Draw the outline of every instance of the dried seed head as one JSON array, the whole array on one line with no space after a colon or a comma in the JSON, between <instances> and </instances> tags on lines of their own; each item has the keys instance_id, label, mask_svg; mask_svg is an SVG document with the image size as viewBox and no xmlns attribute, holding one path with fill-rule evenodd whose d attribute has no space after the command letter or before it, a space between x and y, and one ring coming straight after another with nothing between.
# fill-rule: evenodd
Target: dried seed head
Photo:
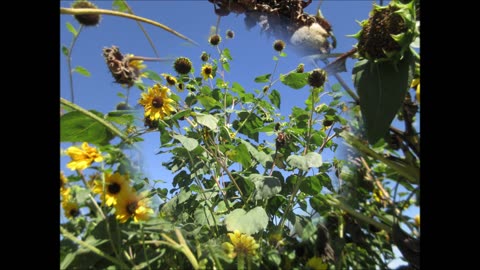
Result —
<instances>
[{"instance_id":1,"label":"dried seed head","mask_svg":"<svg viewBox=\"0 0 480 270\"><path fill-rule=\"evenodd\" d=\"M284 50L285 46L286 46L284 41L280 40L276 40L274 43L273 47L276 51L280 52Z\"/></svg>"},{"instance_id":2,"label":"dried seed head","mask_svg":"<svg viewBox=\"0 0 480 270\"><path fill-rule=\"evenodd\" d=\"M220 43L221 39L221 37L217 34L213 34L215 35L210 36L209 41L210 44L214 46L216 46Z\"/></svg>"},{"instance_id":3,"label":"dried seed head","mask_svg":"<svg viewBox=\"0 0 480 270\"><path fill-rule=\"evenodd\" d=\"M81 15L74 15L74 18L81 24L85 26L94 26L98 25L102 17L98 14L83 14ZM72 8L77 9L83 9L88 8L93 9L97 9L97 6L90 2L85 0L81 0L77 1L72 4Z\"/></svg>"},{"instance_id":4,"label":"dried seed head","mask_svg":"<svg viewBox=\"0 0 480 270\"><path fill-rule=\"evenodd\" d=\"M184 57L180 57L176 59L174 63L174 70L180 74L187 74L191 71L192 67L192 63L191 62L188 58Z\"/></svg>"},{"instance_id":5,"label":"dried seed head","mask_svg":"<svg viewBox=\"0 0 480 270\"><path fill-rule=\"evenodd\" d=\"M322 69L315 69L309 74L308 79L308 84L313 87L322 87L325 82L326 78L326 71Z\"/></svg>"}]
</instances>

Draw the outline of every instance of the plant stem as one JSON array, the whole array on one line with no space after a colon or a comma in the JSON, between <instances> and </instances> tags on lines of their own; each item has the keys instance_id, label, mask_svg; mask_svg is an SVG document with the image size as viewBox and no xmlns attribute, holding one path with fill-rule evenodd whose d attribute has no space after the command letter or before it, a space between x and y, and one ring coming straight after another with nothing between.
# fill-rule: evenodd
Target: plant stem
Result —
<instances>
[{"instance_id":1,"label":"plant stem","mask_svg":"<svg viewBox=\"0 0 480 270\"><path fill-rule=\"evenodd\" d=\"M83 25L80 25L79 30L78 28L77 34L73 37L72 42L68 50L67 60L67 64L69 77L70 90L71 96L71 102L74 103L74 96L73 77L73 72L71 64L71 58L73 49L76 42L83 28Z\"/></svg>"},{"instance_id":2,"label":"plant stem","mask_svg":"<svg viewBox=\"0 0 480 270\"><path fill-rule=\"evenodd\" d=\"M168 27L155 21L134 15L123 12L114 11L112 10L92 8L84 8L80 9L68 8L60 7L60 14L80 15L85 14L100 14L116 16L132 19L138 21L147 23L158 27L172 34L193 44L198 46L198 43Z\"/></svg>"},{"instance_id":3,"label":"plant stem","mask_svg":"<svg viewBox=\"0 0 480 270\"><path fill-rule=\"evenodd\" d=\"M297 179L297 181L293 189L292 193L290 197L289 202L281 219L279 227L279 230L282 231L288 214L293 206L293 204L294 198L295 198L300 186L304 179L304 177L300 176L296 176L300 179Z\"/></svg>"},{"instance_id":4,"label":"plant stem","mask_svg":"<svg viewBox=\"0 0 480 270\"><path fill-rule=\"evenodd\" d=\"M151 270L152 269L150 264L146 250L145 240L144 235L144 228L143 224L140 224L140 226L141 232L140 230L142 244L144 256L146 262L149 270Z\"/></svg>"},{"instance_id":5,"label":"plant stem","mask_svg":"<svg viewBox=\"0 0 480 270\"><path fill-rule=\"evenodd\" d=\"M110 256L99 249L77 238L76 237L61 226L60 225L60 230L63 235L67 238L76 243L86 248L96 254L106 259L120 267L120 269L128 269L131 267L129 267L123 262L122 261Z\"/></svg>"}]
</instances>

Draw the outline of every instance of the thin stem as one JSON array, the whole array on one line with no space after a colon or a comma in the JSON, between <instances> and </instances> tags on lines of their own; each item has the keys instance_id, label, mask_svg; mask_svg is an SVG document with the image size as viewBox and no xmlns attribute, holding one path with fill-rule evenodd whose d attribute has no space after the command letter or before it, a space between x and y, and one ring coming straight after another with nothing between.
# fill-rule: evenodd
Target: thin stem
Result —
<instances>
[{"instance_id":1,"label":"thin stem","mask_svg":"<svg viewBox=\"0 0 480 270\"><path fill-rule=\"evenodd\" d=\"M355 93L346 83L343 79L338 73L334 73L334 75L335 77L345 90L355 102L357 105L360 104L360 100L358 96Z\"/></svg>"},{"instance_id":2,"label":"thin stem","mask_svg":"<svg viewBox=\"0 0 480 270\"><path fill-rule=\"evenodd\" d=\"M76 243L98 255L110 261L120 267L120 269L128 269L131 267L129 267L123 262L122 261L110 256L99 249L77 238L76 237L61 226L60 225L60 230L62 234L63 235L70 240Z\"/></svg>"},{"instance_id":3,"label":"thin stem","mask_svg":"<svg viewBox=\"0 0 480 270\"><path fill-rule=\"evenodd\" d=\"M64 105L82 113L91 118L95 120L103 125L115 134L117 135L125 141L130 142L130 140L127 135L124 134L114 126L110 123L85 109L64 99L65 98L60 98L60 103Z\"/></svg>"},{"instance_id":4,"label":"thin stem","mask_svg":"<svg viewBox=\"0 0 480 270\"><path fill-rule=\"evenodd\" d=\"M321 146L320 147L318 152L321 153L322 153L322 152L326 146L326 144L330 141L335 137L338 136L338 133L336 133L329 137L330 134L333 129L333 127L334 123L333 123L328 132L326 139L325 138Z\"/></svg>"},{"instance_id":5,"label":"thin stem","mask_svg":"<svg viewBox=\"0 0 480 270\"><path fill-rule=\"evenodd\" d=\"M85 14L100 14L116 16L132 19L138 21L147 23L158 27L172 34L193 44L198 46L198 43L168 27L155 21L134 15L123 12L114 11L112 10L87 8L77 9L60 7L60 14L80 15Z\"/></svg>"},{"instance_id":6,"label":"thin stem","mask_svg":"<svg viewBox=\"0 0 480 270\"><path fill-rule=\"evenodd\" d=\"M311 138L311 133L313 125L313 114L315 106L314 88L312 88L311 91L311 103L312 103L311 107L311 111L309 116L308 125L308 129L306 141L306 145L305 146L303 155L305 155L307 154Z\"/></svg>"},{"instance_id":7,"label":"thin stem","mask_svg":"<svg viewBox=\"0 0 480 270\"><path fill-rule=\"evenodd\" d=\"M149 269L151 270L152 269L150 264L146 250L145 240L144 235L144 228L143 224L140 224L141 232L141 238L143 250L145 260L147 264L148 268Z\"/></svg>"},{"instance_id":8,"label":"thin stem","mask_svg":"<svg viewBox=\"0 0 480 270\"><path fill-rule=\"evenodd\" d=\"M282 231L285 223L286 222L286 218L288 214L293 206L293 202L299 189L301 183L303 182L304 178L300 176L298 176L299 180L298 178L297 182L294 187L292 193L290 197L289 202L285 211L281 219L279 227L279 230Z\"/></svg>"},{"instance_id":9,"label":"thin stem","mask_svg":"<svg viewBox=\"0 0 480 270\"><path fill-rule=\"evenodd\" d=\"M216 269L221 270L223 270L223 267L218 259L218 258L213 250L210 245L207 245L207 248L211 257L213 258L214 264L216 268Z\"/></svg>"},{"instance_id":10,"label":"thin stem","mask_svg":"<svg viewBox=\"0 0 480 270\"><path fill-rule=\"evenodd\" d=\"M69 76L69 81L71 98L71 102L74 103L74 96L73 77L73 71L71 63L71 58L73 49L76 42L83 28L83 25L80 25L79 30L78 28L77 34L73 36L72 42L68 50L67 60L67 64Z\"/></svg>"}]
</instances>

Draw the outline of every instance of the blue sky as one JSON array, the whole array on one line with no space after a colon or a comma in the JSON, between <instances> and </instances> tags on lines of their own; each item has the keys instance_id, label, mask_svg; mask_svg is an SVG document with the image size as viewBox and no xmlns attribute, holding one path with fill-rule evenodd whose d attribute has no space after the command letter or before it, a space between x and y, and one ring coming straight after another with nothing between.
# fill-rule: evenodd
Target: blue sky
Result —
<instances>
[{"instance_id":1,"label":"blue sky","mask_svg":"<svg viewBox=\"0 0 480 270\"><path fill-rule=\"evenodd\" d=\"M117 45L123 54L130 53L140 56L155 57L153 50L135 21L123 18L103 15L100 26L85 28L82 32L73 51L72 66L82 66L90 71L91 76L87 78L74 72L75 103L85 108L97 110L104 113L114 110L117 103L123 101L116 93L125 93L124 89L114 82L102 56L102 48ZM192 60L195 70L199 71L201 67L200 56L203 50L218 58L217 50L207 42L211 26L216 25L217 17L214 13L212 4L207 1L133 1L128 2L136 15L154 20L170 27L197 42L200 46L195 46L159 28L147 24L143 24L153 41L160 56L175 58L184 55ZM262 88L263 84L254 83L253 79L257 76L272 72L274 65L273 56L278 54L271 47L276 38L261 35L259 26L247 31L243 20L244 16L232 13L228 16L221 18L219 33L222 37L221 48L228 47L234 60L230 63L231 72L226 74L226 81L238 82L248 91ZM337 53L346 52L356 43L356 39L345 36L359 32L360 26L355 22L366 19L372 7L372 1L323 1L321 8L323 14L331 24L337 40L337 47L333 52ZM154 154L159 150L159 133L149 133L144 136L145 141L141 144L144 174L151 179L161 179L168 182L161 187L169 187L173 176L167 169L160 166L166 157ZM293 106L304 107L304 102L308 95L308 89L293 90L277 82L274 87L282 94L280 113L288 116ZM281 58L275 77L280 73L286 73L296 67L301 62L305 63L305 71L315 68L301 58L288 44L285 51L288 57ZM66 61L59 47L61 79L60 84L60 96L71 100ZM61 45L69 46L73 37L64 24L69 21L78 29L78 24L71 15L60 15L60 37ZM172 67L172 62L146 62L147 68L158 73L175 73ZM347 72L340 74L352 89L351 71L355 60L349 59L347 63ZM141 92L136 88L131 88L130 104L134 106ZM112 1L92 1L100 8L111 9ZM66 174L71 173L64 165L69 161L69 157L61 157L61 168ZM315 1L305 10L313 15L316 11L319 1ZM235 32L235 38L230 40L225 39L225 33L228 28ZM72 1L60 1L60 7L70 7ZM323 157L324 161L331 161L332 155L326 152ZM407 214L417 214L419 209L411 209ZM337 83L334 77L329 77L330 85ZM64 149L72 144L62 143L60 148ZM273 142L275 136L265 138Z\"/></svg>"}]
</instances>

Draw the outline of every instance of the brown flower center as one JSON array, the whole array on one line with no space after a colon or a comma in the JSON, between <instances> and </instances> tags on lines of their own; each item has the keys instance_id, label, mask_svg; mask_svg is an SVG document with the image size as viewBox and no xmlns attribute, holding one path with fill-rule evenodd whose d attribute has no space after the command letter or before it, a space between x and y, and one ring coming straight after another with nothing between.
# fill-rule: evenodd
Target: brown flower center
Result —
<instances>
[{"instance_id":1,"label":"brown flower center","mask_svg":"<svg viewBox=\"0 0 480 270\"><path fill-rule=\"evenodd\" d=\"M132 202L131 202L127 205L126 209L129 215L131 215L135 214L135 210L137 209L138 201L134 201Z\"/></svg>"},{"instance_id":2,"label":"brown flower center","mask_svg":"<svg viewBox=\"0 0 480 270\"><path fill-rule=\"evenodd\" d=\"M157 96L153 98L152 102L152 106L158 109L159 108L163 107L163 98L161 96Z\"/></svg>"},{"instance_id":3,"label":"brown flower center","mask_svg":"<svg viewBox=\"0 0 480 270\"><path fill-rule=\"evenodd\" d=\"M120 185L117 183L111 183L113 184L109 184L107 188L108 192L108 193L113 194L115 195L119 193L121 189Z\"/></svg>"},{"instance_id":4,"label":"brown flower center","mask_svg":"<svg viewBox=\"0 0 480 270\"><path fill-rule=\"evenodd\" d=\"M204 72L207 76L208 75L212 74L212 68L210 66L206 66L208 67L205 67Z\"/></svg>"},{"instance_id":5,"label":"brown flower center","mask_svg":"<svg viewBox=\"0 0 480 270\"><path fill-rule=\"evenodd\" d=\"M79 215L79 213L78 209L74 208L75 209L71 209L69 212L70 216L75 217Z\"/></svg>"},{"instance_id":6,"label":"brown flower center","mask_svg":"<svg viewBox=\"0 0 480 270\"><path fill-rule=\"evenodd\" d=\"M167 75L166 80L169 85L175 85L176 82L175 79L170 76L168 76Z\"/></svg>"}]
</instances>

